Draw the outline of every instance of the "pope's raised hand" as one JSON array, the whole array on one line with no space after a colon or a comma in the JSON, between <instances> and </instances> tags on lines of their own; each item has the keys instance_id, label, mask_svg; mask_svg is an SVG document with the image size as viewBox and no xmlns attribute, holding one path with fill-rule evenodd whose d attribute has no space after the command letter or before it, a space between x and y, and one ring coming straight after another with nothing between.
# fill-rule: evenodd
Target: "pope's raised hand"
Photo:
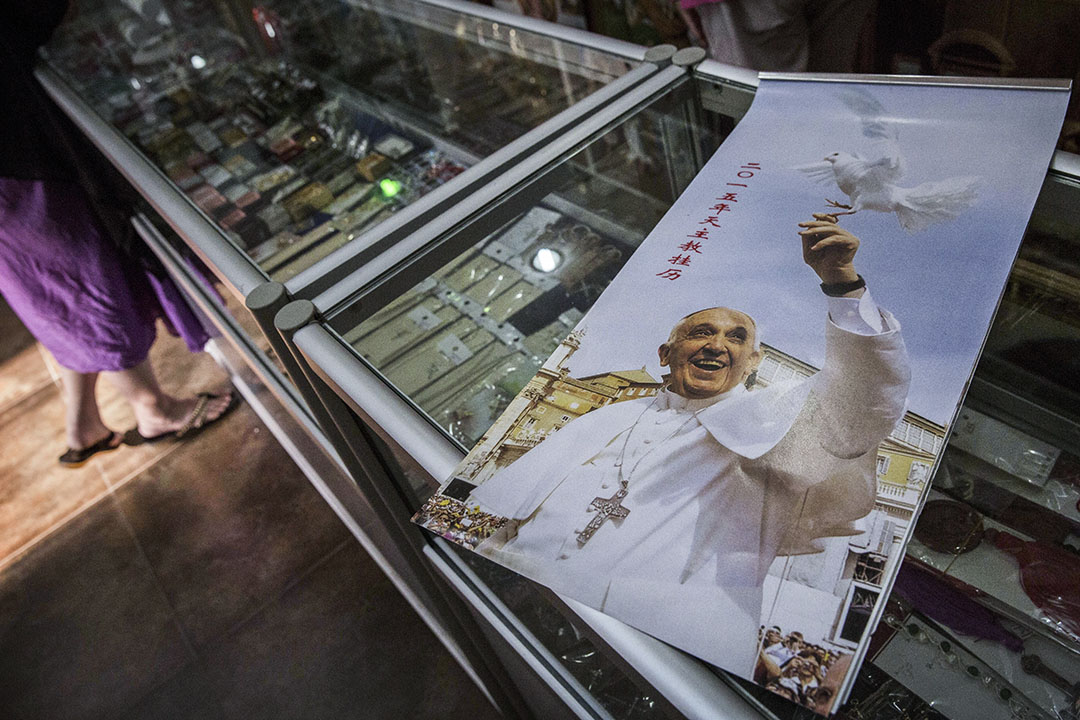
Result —
<instances>
[{"instance_id":1,"label":"pope's raised hand","mask_svg":"<svg viewBox=\"0 0 1080 720\"><path fill-rule=\"evenodd\" d=\"M814 220L800 223L803 254L804 261L814 270L823 283L830 284L854 282L859 278L852 262L860 244L859 239L838 225L836 216L824 213L814 213Z\"/></svg>"}]
</instances>

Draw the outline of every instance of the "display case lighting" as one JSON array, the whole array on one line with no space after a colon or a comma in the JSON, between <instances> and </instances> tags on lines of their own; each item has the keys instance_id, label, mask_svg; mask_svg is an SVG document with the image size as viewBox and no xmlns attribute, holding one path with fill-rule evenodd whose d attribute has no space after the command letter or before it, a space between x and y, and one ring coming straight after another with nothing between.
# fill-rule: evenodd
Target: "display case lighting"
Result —
<instances>
[{"instance_id":1,"label":"display case lighting","mask_svg":"<svg viewBox=\"0 0 1080 720\"><path fill-rule=\"evenodd\" d=\"M548 248L539 248L533 258L531 264L537 271L548 273L553 271L562 263L562 255L558 251Z\"/></svg>"}]
</instances>

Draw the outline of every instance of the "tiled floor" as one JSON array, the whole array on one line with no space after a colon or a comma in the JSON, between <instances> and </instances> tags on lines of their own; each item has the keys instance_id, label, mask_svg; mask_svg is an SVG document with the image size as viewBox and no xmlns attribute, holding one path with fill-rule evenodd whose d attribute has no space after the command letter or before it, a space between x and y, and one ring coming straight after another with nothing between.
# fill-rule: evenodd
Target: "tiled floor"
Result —
<instances>
[{"instance_id":1,"label":"tiled floor","mask_svg":"<svg viewBox=\"0 0 1080 720\"><path fill-rule=\"evenodd\" d=\"M54 461L63 449L62 404L52 363L0 302L0 571L0 717L12 720L36 718L200 718L363 718L496 717L492 708L371 561L246 405L191 440L121 448L72 471ZM208 356L189 354L178 341L162 337L152 354L166 388L212 389L226 380ZM125 406L102 381L98 393L107 423L121 431L133 423Z\"/></svg>"}]
</instances>

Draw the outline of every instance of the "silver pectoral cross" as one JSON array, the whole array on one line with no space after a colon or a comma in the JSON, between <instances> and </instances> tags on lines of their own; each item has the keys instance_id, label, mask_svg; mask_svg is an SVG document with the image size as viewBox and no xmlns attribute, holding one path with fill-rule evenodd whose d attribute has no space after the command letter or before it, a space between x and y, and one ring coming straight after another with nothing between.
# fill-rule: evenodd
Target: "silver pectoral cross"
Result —
<instances>
[{"instance_id":1,"label":"silver pectoral cross","mask_svg":"<svg viewBox=\"0 0 1080 720\"><path fill-rule=\"evenodd\" d=\"M577 533L577 543L583 547L607 519L623 519L629 515L630 510L621 505L621 501L628 495L627 489L623 487L616 491L612 497L608 498L596 497L590 504L588 510L597 512L586 526L584 530Z\"/></svg>"}]
</instances>

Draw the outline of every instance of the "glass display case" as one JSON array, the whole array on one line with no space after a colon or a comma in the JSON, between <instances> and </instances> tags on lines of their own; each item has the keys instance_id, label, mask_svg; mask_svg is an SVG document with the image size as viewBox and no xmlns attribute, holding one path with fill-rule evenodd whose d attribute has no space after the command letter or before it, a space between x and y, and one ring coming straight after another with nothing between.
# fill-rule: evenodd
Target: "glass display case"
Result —
<instances>
[{"instance_id":1,"label":"glass display case","mask_svg":"<svg viewBox=\"0 0 1080 720\"><path fill-rule=\"evenodd\" d=\"M892 596L898 601L894 625L904 627L880 654L879 664L949 717L972 717L992 710L1015 717L1075 717L1080 695L1080 490L1078 389L1077 356L1080 310L1076 294L1080 272L1074 260L1080 225L1077 157L1059 153L1042 191L971 386L908 551L905 572ZM954 669L955 683L951 688L932 672L913 672L898 658L919 652L937 666ZM969 654L971 662L954 662L944 646ZM939 657L933 657L922 645L935 646Z\"/></svg>"},{"instance_id":2,"label":"glass display case","mask_svg":"<svg viewBox=\"0 0 1080 720\"><path fill-rule=\"evenodd\" d=\"M848 718L1074 717L1080 684L1080 575L1076 402L1077 269L1071 259L1080 234L1078 158L1057 153L969 394L937 474L930 476L933 455L945 442L945 429L906 417L879 451L878 481L895 492L887 511L896 522L912 523L920 487L932 482L931 496L895 587L890 594L871 552L852 571L853 594L837 634L862 634L853 627L875 602L889 603L856 686L839 715ZM732 81L732 70L708 62L638 104L619 109L619 118L588 129L566 146L553 146L506 178L516 183L489 198L481 191L469 202L403 242L401 256L390 253L313 301L325 320L295 333L296 347L313 368L376 433L376 446L396 469L395 480L415 509L441 483L554 351L574 352L567 334L748 108L753 84ZM653 713L706 717L759 712L773 718L814 718L798 688L772 693L710 668L713 680L733 693L727 701L686 696L709 683L682 665L683 678L662 669L674 662L658 644L628 660L621 629L596 631L595 616L470 553L458 557L602 707L614 717L651 717ZM567 403L564 412L515 435L509 451L524 452L576 415ZM553 377L553 383L575 383L579 391L602 392L583 379ZM799 657L798 638L780 638ZM433 540L449 556L458 551Z\"/></svg>"},{"instance_id":3,"label":"glass display case","mask_svg":"<svg viewBox=\"0 0 1080 720\"><path fill-rule=\"evenodd\" d=\"M83 2L46 49L48 65L74 95L114 132L109 144L128 143L165 178L170 189L193 204L214 230L209 237L188 239L215 270L217 252L200 246L221 243L242 254L258 277L304 287L323 275L376 254L389 233L406 222L440 206L490 178L499 166L541 146L563 122L575 121L655 67L628 76L641 62L645 49L615 41L581 44L593 36L557 37L512 25L513 16L471 14L467 3L430 4L413 0L391 3L325 1L254 4L240 0L213 2ZM556 120L564 111L622 78L601 97ZM327 262L321 262L355 240L356 246Z\"/></svg>"},{"instance_id":4,"label":"glass display case","mask_svg":"<svg viewBox=\"0 0 1080 720\"><path fill-rule=\"evenodd\" d=\"M92 0L79 3L45 49L37 76L59 106L146 199L144 227L155 227L149 243L182 286L197 289L192 298L285 405L307 413L303 423L327 446L284 369L271 322L277 306L262 302L285 284L281 299L315 292L351 271L523 158L658 70L642 48L456 1L368 3L331 0L257 5L243 0L211 2ZM251 294L269 288L259 301Z\"/></svg>"}]
</instances>

